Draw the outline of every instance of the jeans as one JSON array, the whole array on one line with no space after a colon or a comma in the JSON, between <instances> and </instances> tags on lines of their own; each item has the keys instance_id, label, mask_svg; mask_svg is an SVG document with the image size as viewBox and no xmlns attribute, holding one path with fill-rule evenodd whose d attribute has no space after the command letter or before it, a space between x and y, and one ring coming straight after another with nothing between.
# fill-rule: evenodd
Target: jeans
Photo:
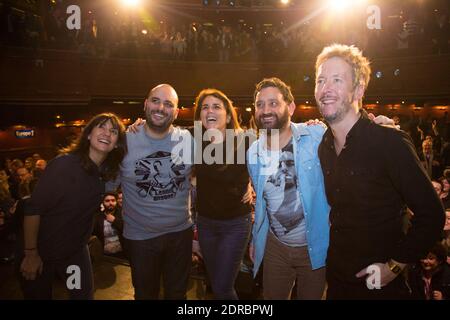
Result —
<instances>
[{"instance_id":1,"label":"jeans","mask_svg":"<svg viewBox=\"0 0 450 320\"><path fill-rule=\"evenodd\" d=\"M303 300L320 300L324 293L326 273L325 267L313 270L312 269L307 246L299 247L291 247L282 243L269 231L267 237L267 241L264 258L263 279L263 285L264 299L271 300L283 300L290 299L292 289L296 282L297 286L296 299Z\"/></svg>"},{"instance_id":2,"label":"jeans","mask_svg":"<svg viewBox=\"0 0 450 320\"><path fill-rule=\"evenodd\" d=\"M53 280L57 277L63 280L69 293L70 299L75 300L93 300L93 278L91 262L88 247L86 246L81 250L67 259L55 261L43 261L43 269L42 274L38 276L35 280L25 280L20 274L20 279L21 285L25 299L36 300L47 300L52 299L52 288ZM78 270L67 268L70 266L75 266L79 267L79 274ZM19 263L21 263L23 258L21 258ZM79 275L79 279L76 278Z\"/></svg>"},{"instance_id":3,"label":"jeans","mask_svg":"<svg viewBox=\"0 0 450 320\"><path fill-rule=\"evenodd\" d=\"M199 243L215 299L225 300L226 299L238 299L234 286L249 240L251 227L251 215L247 215L227 220L218 220L205 217L199 215L197 220Z\"/></svg>"},{"instance_id":4,"label":"jeans","mask_svg":"<svg viewBox=\"0 0 450 320\"><path fill-rule=\"evenodd\" d=\"M161 275L163 281L164 299L173 300L181 300L186 299L186 295L191 264L192 244L193 231L190 227L183 231L165 234L158 237L145 240L127 240L132 276L132 281L135 291L135 299L140 300L147 299L156 300L159 296Z\"/></svg>"}]
</instances>

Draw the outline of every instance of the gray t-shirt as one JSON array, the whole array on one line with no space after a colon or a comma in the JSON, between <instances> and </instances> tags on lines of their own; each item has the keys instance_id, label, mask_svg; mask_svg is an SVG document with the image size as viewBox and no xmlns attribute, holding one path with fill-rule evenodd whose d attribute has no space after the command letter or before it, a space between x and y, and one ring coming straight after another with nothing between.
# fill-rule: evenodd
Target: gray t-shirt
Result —
<instances>
[{"instance_id":1,"label":"gray t-shirt","mask_svg":"<svg viewBox=\"0 0 450 320\"><path fill-rule=\"evenodd\" d=\"M137 134L127 133L127 139L128 153L122 163L119 179L115 183L108 184L107 188L112 189L120 183L123 193L124 237L131 240L145 240L169 233L185 230L192 225L190 210L190 190L191 184L190 180L192 169L192 161L185 159L187 153L185 148L180 148L179 141L183 141L189 152L193 151L193 140L189 131L175 127L164 139L152 139L143 128Z\"/></svg>"}]
</instances>

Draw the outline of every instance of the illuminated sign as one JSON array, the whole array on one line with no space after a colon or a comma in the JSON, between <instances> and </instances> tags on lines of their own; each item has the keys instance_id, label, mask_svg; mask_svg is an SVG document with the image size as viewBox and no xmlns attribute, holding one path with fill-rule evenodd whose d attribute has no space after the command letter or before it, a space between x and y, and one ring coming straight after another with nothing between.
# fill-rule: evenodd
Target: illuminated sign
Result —
<instances>
[{"instance_id":1,"label":"illuminated sign","mask_svg":"<svg viewBox=\"0 0 450 320\"><path fill-rule=\"evenodd\" d=\"M16 138L24 139L25 138L33 138L35 134L35 131L32 129L24 129L20 130L16 130L15 133Z\"/></svg>"}]
</instances>

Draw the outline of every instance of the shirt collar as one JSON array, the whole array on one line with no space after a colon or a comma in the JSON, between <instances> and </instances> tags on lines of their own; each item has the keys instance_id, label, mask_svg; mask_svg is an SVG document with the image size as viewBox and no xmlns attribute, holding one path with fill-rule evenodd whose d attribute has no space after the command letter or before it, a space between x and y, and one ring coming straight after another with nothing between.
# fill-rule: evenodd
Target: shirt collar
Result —
<instances>
[{"instance_id":1,"label":"shirt collar","mask_svg":"<svg viewBox=\"0 0 450 320\"><path fill-rule=\"evenodd\" d=\"M293 139L299 140L301 136L310 135L310 133L307 129L306 126L301 125L291 122L290 124L293 137L295 138Z\"/></svg>"},{"instance_id":2,"label":"shirt collar","mask_svg":"<svg viewBox=\"0 0 450 320\"><path fill-rule=\"evenodd\" d=\"M346 144L354 137L360 136L361 130L364 128L371 122L366 111L363 109L361 109L359 118L358 120L353 126L348 133L346 137ZM324 142L326 145L334 150L334 136L330 127L329 127L324 135Z\"/></svg>"}]
</instances>

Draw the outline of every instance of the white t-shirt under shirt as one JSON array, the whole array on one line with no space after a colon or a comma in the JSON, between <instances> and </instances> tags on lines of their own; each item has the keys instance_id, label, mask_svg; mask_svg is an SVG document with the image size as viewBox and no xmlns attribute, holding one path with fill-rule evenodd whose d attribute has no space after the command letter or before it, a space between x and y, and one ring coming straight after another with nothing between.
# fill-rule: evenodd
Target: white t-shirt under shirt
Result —
<instances>
[{"instance_id":1,"label":"white t-shirt under shirt","mask_svg":"<svg viewBox=\"0 0 450 320\"><path fill-rule=\"evenodd\" d=\"M306 222L300 196L298 191L299 181L297 174L293 148L292 138L289 143L280 151L268 151L266 155L268 157L265 162L269 164L269 174L264 187L263 196L267 205L267 213L271 232L283 243L287 245L297 247L307 245L306 234Z\"/></svg>"}]
</instances>

